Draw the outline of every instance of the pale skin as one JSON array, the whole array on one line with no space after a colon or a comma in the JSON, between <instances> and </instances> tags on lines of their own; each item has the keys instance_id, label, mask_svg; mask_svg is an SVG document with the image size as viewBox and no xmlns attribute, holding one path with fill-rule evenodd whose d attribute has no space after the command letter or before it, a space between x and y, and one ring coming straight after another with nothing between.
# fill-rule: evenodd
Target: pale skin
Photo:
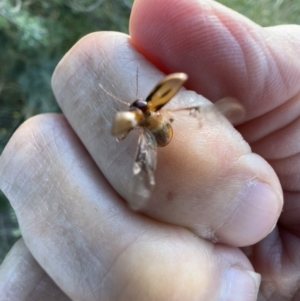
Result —
<instances>
[{"instance_id":1,"label":"pale skin","mask_svg":"<svg viewBox=\"0 0 300 301\"><path fill-rule=\"evenodd\" d=\"M130 22L130 37L119 33L94 33L84 38L73 47L59 64L53 76L52 87L64 115L48 114L35 117L22 124L9 142L0 158L0 186L16 211L23 237L13 248L0 268L0 294L10 300L89 300L161 300L234 301L299 300L300 261L298 256L300 247L299 164L300 60L300 27L291 25L263 28L238 14L213 1L173 0L136 0ZM157 184L152 196L138 213L130 210L126 202L133 202L128 192L134 149L134 133L118 144L110 134L111 121L116 110L123 107L99 89L99 82L118 97L130 102L136 95L136 69L139 65L139 97L144 97L163 76L159 69L167 73L184 72L190 75L186 87L202 95L183 90L175 97L172 105L185 104L192 101L207 102L203 96L214 102L228 95L239 98L247 112L247 119L235 129L224 118L213 116L201 118L200 122L181 112L175 115L173 141L166 147L158 150Z\"/></svg>"}]
</instances>

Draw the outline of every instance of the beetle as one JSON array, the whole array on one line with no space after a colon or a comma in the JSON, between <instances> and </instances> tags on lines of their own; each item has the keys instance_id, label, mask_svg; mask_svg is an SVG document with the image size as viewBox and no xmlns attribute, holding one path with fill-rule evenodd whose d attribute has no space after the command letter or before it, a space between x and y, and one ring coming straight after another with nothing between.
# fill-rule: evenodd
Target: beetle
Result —
<instances>
[{"instance_id":1,"label":"beetle","mask_svg":"<svg viewBox=\"0 0 300 301\"><path fill-rule=\"evenodd\" d=\"M125 139L129 132L134 129L139 129L139 134L137 150L133 167L133 177L131 191L134 196L140 199L137 203L142 204L144 199L148 199L155 184L154 172L155 172L157 160L157 147L165 147L171 142L173 135L172 123L175 119L166 112L171 111L188 110L191 115L197 116L200 111L200 105L189 106L171 110L164 110L163 108L177 93L186 81L188 77L185 73L174 73L163 77L151 91L145 99L138 98L130 104L119 99L107 91L100 85L106 94L118 101L127 105L129 110L117 112L112 124L111 133L114 136L122 136L116 140L119 141ZM244 118L245 111L242 105L233 97L227 97L215 103L215 107L234 124L238 122Z\"/></svg>"}]
</instances>

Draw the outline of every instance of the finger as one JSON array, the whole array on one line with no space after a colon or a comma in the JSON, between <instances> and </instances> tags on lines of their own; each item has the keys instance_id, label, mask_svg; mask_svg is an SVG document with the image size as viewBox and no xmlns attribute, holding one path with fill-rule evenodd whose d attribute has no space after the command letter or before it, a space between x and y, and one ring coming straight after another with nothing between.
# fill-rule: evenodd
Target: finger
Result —
<instances>
[{"instance_id":1,"label":"finger","mask_svg":"<svg viewBox=\"0 0 300 301\"><path fill-rule=\"evenodd\" d=\"M300 62L298 54L300 43L300 26L285 26L270 28L263 28L243 16L215 1L206 0L176 1L176 5L172 0L165 0L162 4L160 0L138 0L134 2L130 22L130 30L131 40L134 45L142 54L159 68L167 73L181 71L189 74L188 87L203 95L214 102L226 96L234 96L243 102L247 110L248 118L252 119L274 109L299 94L300 78ZM255 127L251 133L256 136L261 133L269 130L270 123L265 123L263 127ZM294 102L292 106L298 106Z\"/></svg>"},{"instance_id":2,"label":"finger","mask_svg":"<svg viewBox=\"0 0 300 301\"><path fill-rule=\"evenodd\" d=\"M1 300L35 301L70 301L70 299L60 290L49 276L45 272L32 256L21 238L13 247L4 260L0 267L0 292Z\"/></svg>"},{"instance_id":3,"label":"finger","mask_svg":"<svg viewBox=\"0 0 300 301\"><path fill-rule=\"evenodd\" d=\"M24 240L30 251L42 267L72 300L125 300L241 300L252 301L256 300L259 281L259 276L252 272L251 266L244 254L238 249L222 246L218 246L200 239L184 228L170 226L153 220L129 210L105 180L64 118L56 115L37 116L26 122L13 136L0 159L0 186L10 201L16 212Z\"/></svg>"},{"instance_id":4,"label":"finger","mask_svg":"<svg viewBox=\"0 0 300 301\"><path fill-rule=\"evenodd\" d=\"M238 246L254 243L269 233L274 226L282 208L282 194L279 182L275 174L268 164L260 157L251 153L249 146L225 119L213 114L200 114L200 120L190 117L188 112L175 114L173 141L166 147L158 149L158 166L156 174L156 185L151 198L142 210L147 215L165 222L186 227L201 237ZM145 98L155 84L162 78L161 74L130 46L127 35L112 33L96 33L88 36L75 45L58 66L52 80L54 92L58 102L71 125L105 176L117 191L131 204L136 201L129 192L136 142L134 134L130 135L120 144L110 135L111 123L117 110L127 110L125 106L119 103L100 88L99 83L118 98L128 101L135 99L136 70L139 66L139 97ZM196 103L208 104L206 99L190 91L182 91L172 100L170 106L176 107Z\"/></svg>"}]
</instances>

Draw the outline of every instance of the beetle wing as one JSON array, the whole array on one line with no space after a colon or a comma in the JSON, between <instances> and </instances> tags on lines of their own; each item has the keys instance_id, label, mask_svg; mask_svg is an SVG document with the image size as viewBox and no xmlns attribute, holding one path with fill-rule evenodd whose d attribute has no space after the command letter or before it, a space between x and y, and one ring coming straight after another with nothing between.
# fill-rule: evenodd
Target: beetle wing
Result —
<instances>
[{"instance_id":1,"label":"beetle wing","mask_svg":"<svg viewBox=\"0 0 300 301\"><path fill-rule=\"evenodd\" d=\"M216 102L215 105L219 112L227 118L233 125L237 125L241 123L245 120L246 116L246 111L242 104L235 98L233 97L226 97Z\"/></svg>"},{"instance_id":2,"label":"beetle wing","mask_svg":"<svg viewBox=\"0 0 300 301\"><path fill-rule=\"evenodd\" d=\"M137 209L143 206L145 200L149 198L152 190L155 185L154 173L156 168L157 160L157 144L155 138L151 132L144 128L140 128L140 133L138 141L138 146L134 164L133 169L133 175L131 191L132 199L131 206L133 209Z\"/></svg>"},{"instance_id":3,"label":"beetle wing","mask_svg":"<svg viewBox=\"0 0 300 301\"><path fill-rule=\"evenodd\" d=\"M172 97L176 94L187 79L187 75L184 73L174 73L169 75L164 78L155 86L146 99L148 107L148 110L154 112L159 110L168 102L169 102Z\"/></svg>"}]
</instances>

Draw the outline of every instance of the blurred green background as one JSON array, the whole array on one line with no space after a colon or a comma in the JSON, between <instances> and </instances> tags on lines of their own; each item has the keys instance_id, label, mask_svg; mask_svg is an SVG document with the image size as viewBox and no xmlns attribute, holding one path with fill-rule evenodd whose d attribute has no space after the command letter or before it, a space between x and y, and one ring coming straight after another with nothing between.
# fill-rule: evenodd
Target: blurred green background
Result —
<instances>
[{"instance_id":1,"label":"blurred green background","mask_svg":"<svg viewBox=\"0 0 300 301\"><path fill-rule=\"evenodd\" d=\"M55 0L51 1L35 0L0 0L0 154L9 139L18 126L25 120L34 115L45 112L55 112L59 110L52 93L50 85L51 76L56 65L61 58L76 41L88 33L100 30L112 30L128 32L128 21L133 0ZM299 0L221 0L220 2L243 14L263 26L292 23L300 24L300 9ZM4 195L0 191L0 263L14 242L20 237L20 233L15 215Z\"/></svg>"}]
</instances>

